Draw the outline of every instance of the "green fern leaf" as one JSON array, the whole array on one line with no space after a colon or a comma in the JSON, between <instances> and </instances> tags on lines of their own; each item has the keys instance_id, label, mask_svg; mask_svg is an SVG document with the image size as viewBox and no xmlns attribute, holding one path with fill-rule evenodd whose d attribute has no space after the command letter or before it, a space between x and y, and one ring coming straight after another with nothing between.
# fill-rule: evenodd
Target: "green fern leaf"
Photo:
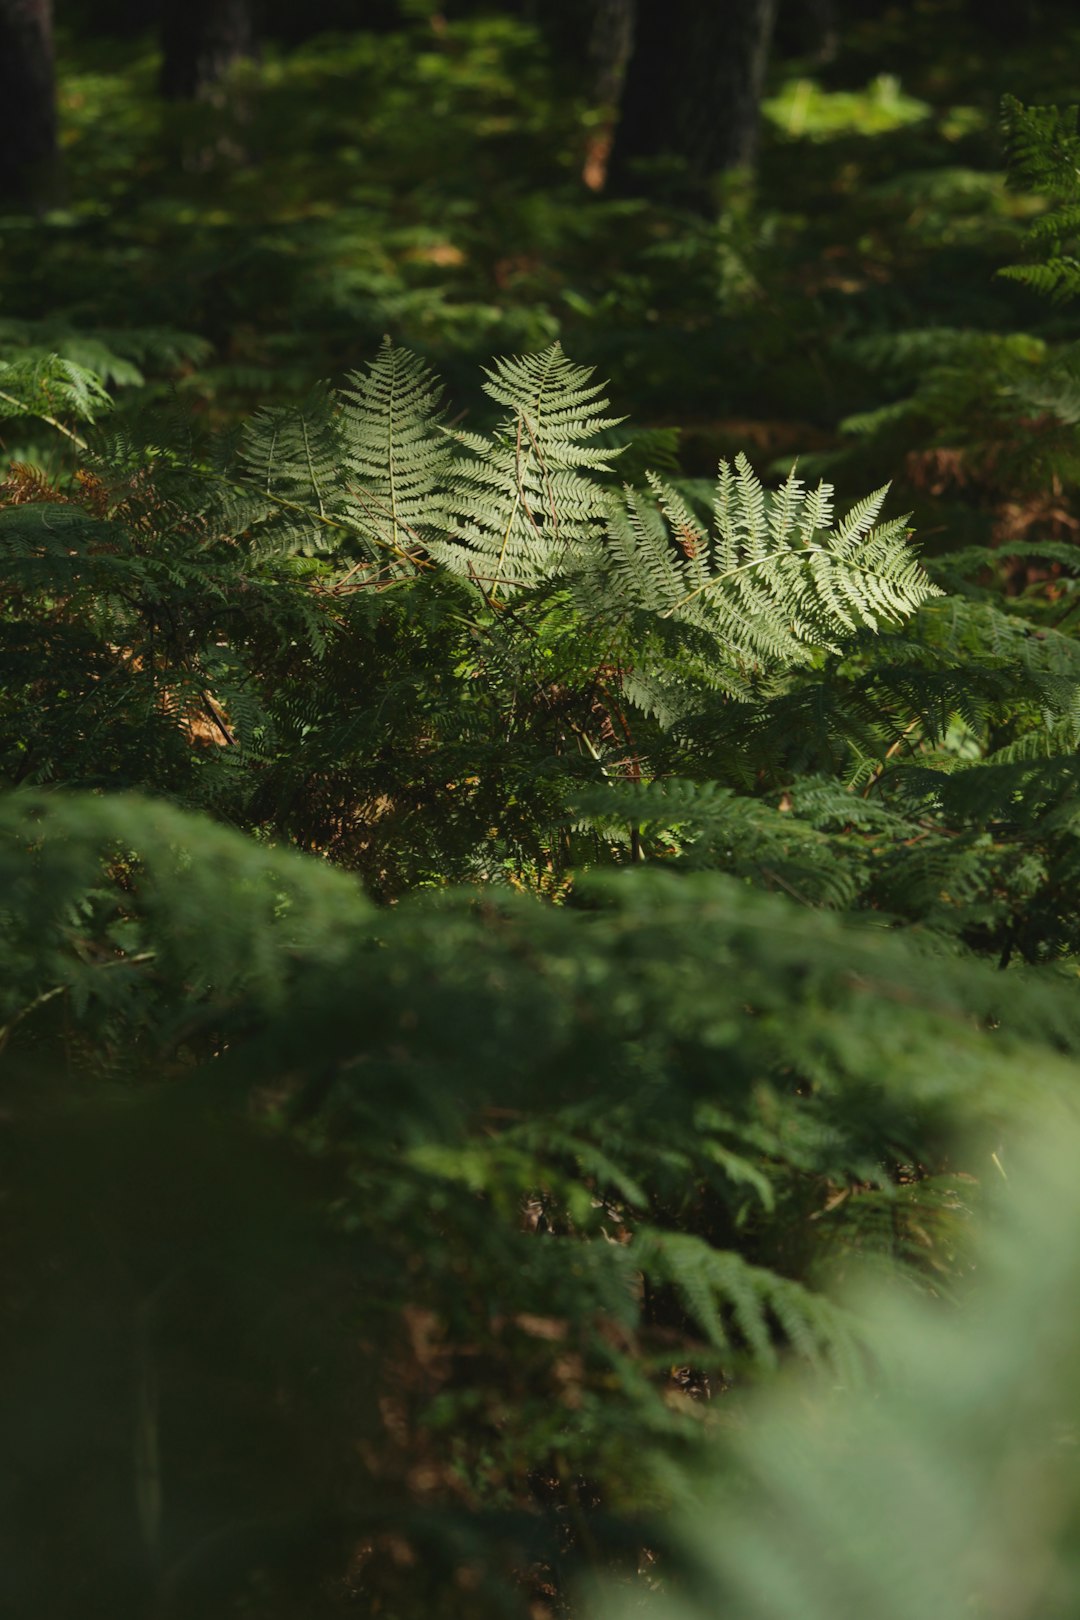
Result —
<instances>
[{"instance_id":1,"label":"green fern leaf","mask_svg":"<svg viewBox=\"0 0 1080 1620\"><path fill-rule=\"evenodd\" d=\"M430 547L434 557L453 572L475 580L492 600L509 597L522 589L567 572L586 555L599 534L607 500L606 492L593 475L609 469L616 450L593 447L590 442L622 420L605 416L601 385L590 384L591 371L568 361L557 343L540 354L499 360L489 373L485 391L510 411L491 437L463 432L453 435L458 451L453 467L449 533Z\"/></svg>"},{"instance_id":2,"label":"green fern leaf","mask_svg":"<svg viewBox=\"0 0 1080 1620\"><path fill-rule=\"evenodd\" d=\"M705 631L734 663L778 667L798 664L862 630L900 623L939 591L926 576L910 550L903 518L874 526L886 493L880 489L857 504L840 523L830 529L832 489L824 483L808 495L793 470L778 493L768 496L744 456L721 466L714 499L715 535L707 536L691 517L677 493L654 479L657 512L628 490L623 508L608 515L607 548L613 572L636 607Z\"/></svg>"}]
</instances>

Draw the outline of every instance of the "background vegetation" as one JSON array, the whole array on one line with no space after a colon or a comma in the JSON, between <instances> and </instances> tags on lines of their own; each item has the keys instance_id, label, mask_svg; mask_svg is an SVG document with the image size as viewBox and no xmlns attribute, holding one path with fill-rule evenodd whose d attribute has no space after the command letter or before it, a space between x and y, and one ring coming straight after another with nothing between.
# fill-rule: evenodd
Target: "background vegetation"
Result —
<instances>
[{"instance_id":1,"label":"background vegetation","mask_svg":"<svg viewBox=\"0 0 1080 1620\"><path fill-rule=\"evenodd\" d=\"M1077 252L1080 141L1067 71L1080 40L1069 6L596 0L591 5L176 5L0 0L0 1069L3 1073L2 1594L13 1612L44 1617L548 1616L623 1613L1059 1615L1076 1612L1075 1153L1080 923Z\"/></svg>"}]
</instances>

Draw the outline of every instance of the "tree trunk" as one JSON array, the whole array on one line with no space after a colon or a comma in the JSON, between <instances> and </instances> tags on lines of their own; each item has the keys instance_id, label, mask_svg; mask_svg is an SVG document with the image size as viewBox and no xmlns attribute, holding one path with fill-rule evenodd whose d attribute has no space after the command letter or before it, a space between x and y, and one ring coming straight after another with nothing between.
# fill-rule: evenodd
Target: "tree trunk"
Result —
<instances>
[{"instance_id":1,"label":"tree trunk","mask_svg":"<svg viewBox=\"0 0 1080 1620\"><path fill-rule=\"evenodd\" d=\"M596 98L600 105L617 103L621 93L627 65L632 54L635 22L635 0L594 0L594 12L590 54L596 66Z\"/></svg>"},{"instance_id":2,"label":"tree trunk","mask_svg":"<svg viewBox=\"0 0 1080 1620\"><path fill-rule=\"evenodd\" d=\"M802 58L817 64L824 64L834 59L837 51L841 29L836 0L796 0L796 3L779 6L772 52L777 56Z\"/></svg>"},{"instance_id":3,"label":"tree trunk","mask_svg":"<svg viewBox=\"0 0 1080 1620\"><path fill-rule=\"evenodd\" d=\"M623 92L627 69L633 50L636 14L636 0L593 0L594 9L590 53L594 69L593 98L600 120L590 134L582 176L590 189L599 190L604 186L617 118L617 111Z\"/></svg>"},{"instance_id":4,"label":"tree trunk","mask_svg":"<svg viewBox=\"0 0 1080 1620\"><path fill-rule=\"evenodd\" d=\"M400 30L407 26L408 19L398 0L309 0L299 6L296 0L262 0L259 10L260 33L291 48L321 33L361 31L381 34Z\"/></svg>"},{"instance_id":5,"label":"tree trunk","mask_svg":"<svg viewBox=\"0 0 1080 1620\"><path fill-rule=\"evenodd\" d=\"M1036 0L968 0L967 10L970 19L977 25L987 29L999 42L1019 44L1028 38L1040 21L1039 14L1040 8Z\"/></svg>"},{"instance_id":6,"label":"tree trunk","mask_svg":"<svg viewBox=\"0 0 1080 1620\"><path fill-rule=\"evenodd\" d=\"M255 46L255 30L250 0L165 0L162 15L161 37L163 56L159 87L166 99L207 99L221 79L236 62L253 54Z\"/></svg>"},{"instance_id":7,"label":"tree trunk","mask_svg":"<svg viewBox=\"0 0 1080 1620\"><path fill-rule=\"evenodd\" d=\"M54 175L56 154L56 119L51 0L0 0L0 198L7 202L40 210L48 200Z\"/></svg>"},{"instance_id":8,"label":"tree trunk","mask_svg":"<svg viewBox=\"0 0 1080 1620\"><path fill-rule=\"evenodd\" d=\"M626 77L621 116L612 155L612 178L623 190L641 188L632 166L640 160L670 157L678 160L699 195L708 180L719 171L752 167L757 155L760 101L778 0L637 0L636 38Z\"/></svg>"}]
</instances>

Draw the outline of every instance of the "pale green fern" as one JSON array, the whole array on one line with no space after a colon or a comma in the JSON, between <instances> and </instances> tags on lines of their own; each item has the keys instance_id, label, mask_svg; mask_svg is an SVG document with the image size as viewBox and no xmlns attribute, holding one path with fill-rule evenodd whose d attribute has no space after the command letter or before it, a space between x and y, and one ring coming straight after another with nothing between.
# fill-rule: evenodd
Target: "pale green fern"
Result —
<instances>
[{"instance_id":1,"label":"pale green fern","mask_svg":"<svg viewBox=\"0 0 1080 1620\"><path fill-rule=\"evenodd\" d=\"M856 504L842 521L832 525L832 488L823 482L809 492L793 470L777 492L768 494L742 454L733 465L722 462L714 496L712 528L702 523L675 489L652 478L654 502L632 491L610 515L607 536L611 567L623 593L639 607L662 619L673 619L708 634L729 662L770 667L803 664L820 650L835 650L840 639L902 621L938 591L911 552L904 518L876 522L888 489L880 489Z\"/></svg>"},{"instance_id":2,"label":"pale green fern","mask_svg":"<svg viewBox=\"0 0 1080 1620\"><path fill-rule=\"evenodd\" d=\"M353 373L339 397L342 403L341 422L348 474L346 507L355 523L378 547L388 547L393 556L405 557L427 543L440 518L451 453L440 424L440 387L429 370L416 356L384 339L379 354L365 373Z\"/></svg>"},{"instance_id":3,"label":"pale green fern","mask_svg":"<svg viewBox=\"0 0 1080 1620\"><path fill-rule=\"evenodd\" d=\"M352 568L368 565L376 580L415 572L438 529L447 484L450 454L445 434L440 430L439 387L419 358L385 340L376 358L363 373L351 374L344 389L335 394L323 386L313 391L302 407L285 407L258 413L247 428L244 449L245 470L267 502L261 526L263 540L275 535L282 549L314 553L340 553Z\"/></svg>"},{"instance_id":4,"label":"pale green fern","mask_svg":"<svg viewBox=\"0 0 1080 1620\"><path fill-rule=\"evenodd\" d=\"M583 560L598 537L607 506L607 491L593 475L608 470L616 451L589 444L621 419L603 416L607 403L588 369L571 364L557 343L538 355L500 359L488 373L484 391L508 410L492 436L458 432L450 500L451 521L448 533L431 548L436 559L455 572L475 580L492 600L504 599L529 586L566 572Z\"/></svg>"},{"instance_id":5,"label":"pale green fern","mask_svg":"<svg viewBox=\"0 0 1080 1620\"><path fill-rule=\"evenodd\" d=\"M566 578L591 619L616 627L640 609L684 657L688 631L696 633L701 676L724 685L722 666L781 667L801 663L847 636L901 621L936 591L909 549L903 518L877 523L886 490L870 495L833 527L830 485L807 491L793 470L778 492L767 493L743 456L722 465L714 496L712 530L706 529L676 490L651 474L652 498L628 486L620 495L603 480L619 450L603 442L618 425L589 369L572 364L557 343L537 355L499 359L486 373L485 392L507 412L490 434L443 427L437 382L419 359L385 340L376 360L337 394L318 389L302 407L260 413L248 429L245 450L247 476L264 502L260 532L284 548L334 557L375 585L434 565L473 583L491 607ZM680 707L658 690L644 701L655 713ZM673 637L656 624L672 620Z\"/></svg>"}]
</instances>

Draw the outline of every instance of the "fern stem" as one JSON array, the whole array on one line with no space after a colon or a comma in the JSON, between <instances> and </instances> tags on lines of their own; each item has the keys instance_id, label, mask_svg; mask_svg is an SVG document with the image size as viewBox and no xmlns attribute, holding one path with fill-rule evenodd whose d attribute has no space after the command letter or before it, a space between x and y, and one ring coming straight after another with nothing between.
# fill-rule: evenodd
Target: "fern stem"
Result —
<instances>
[{"instance_id":1,"label":"fern stem","mask_svg":"<svg viewBox=\"0 0 1080 1620\"><path fill-rule=\"evenodd\" d=\"M517 434L515 472L516 491L504 533L491 586L491 596L494 606L494 597L500 580L501 572L518 507L522 498L521 453L521 419L519 414L517 425Z\"/></svg>"},{"instance_id":2,"label":"fern stem","mask_svg":"<svg viewBox=\"0 0 1080 1620\"><path fill-rule=\"evenodd\" d=\"M763 567L777 560L773 553L756 558L712 577L682 597L669 608L658 614L662 618L669 618L687 603L699 595L744 572ZM866 578L877 580L886 585L892 584L888 577L850 561L848 566ZM800 548L796 558L800 561L809 555L834 556L826 547L808 545Z\"/></svg>"},{"instance_id":3,"label":"fern stem","mask_svg":"<svg viewBox=\"0 0 1080 1620\"><path fill-rule=\"evenodd\" d=\"M524 492L521 468L522 423L526 413L517 411L515 475L517 487L514 501L501 545L492 588L492 598L498 585L505 556L518 506L524 500ZM542 403L551 367L550 363L536 394L536 413L538 430L540 425ZM530 438L536 443L530 427ZM530 513L530 518L535 529L536 525Z\"/></svg>"},{"instance_id":4,"label":"fern stem","mask_svg":"<svg viewBox=\"0 0 1080 1620\"><path fill-rule=\"evenodd\" d=\"M398 544L398 522L396 493L396 474L394 448L395 393L396 373L392 368L389 386L390 392L387 413L387 471L389 487L393 544Z\"/></svg>"},{"instance_id":5,"label":"fern stem","mask_svg":"<svg viewBox=\"0 0 1080 1620\"><path fill-rule=\"evenodd\" d=\"M88 442L53 416L42 412L32 413L66 437L85 453L89 448ZM15 397L0 389L0 399L16 408L20 415L26 415L25 406Z\"/></svg>"},{"instance_id":6,"label":"fern stem","mask_svg":"<svg viewBox=\"0 0 1080 1620\"><path fill-rule=\"evenodd\" d=\"M68 984L61 984L41 993L22 1008L4 1025L0 1027L0 1052L1 1054L16 1027L40 1008L62 995L71 988ZM148 951L101 964L100 971L126 966L137 965L155 959L157 951Z\"/></svg>"},{"instance_id":7,"label":"fern stem","mask_svg":"<svg viewBox=\"0 0 1080 1620\"><path fill-rule=\"evenodd\" d=\"M301 415L300 424L307 464L313 490L318 504L320 518L325 518L325 509L312 456L306 416Z\"/></svg>"}]
</instances>

